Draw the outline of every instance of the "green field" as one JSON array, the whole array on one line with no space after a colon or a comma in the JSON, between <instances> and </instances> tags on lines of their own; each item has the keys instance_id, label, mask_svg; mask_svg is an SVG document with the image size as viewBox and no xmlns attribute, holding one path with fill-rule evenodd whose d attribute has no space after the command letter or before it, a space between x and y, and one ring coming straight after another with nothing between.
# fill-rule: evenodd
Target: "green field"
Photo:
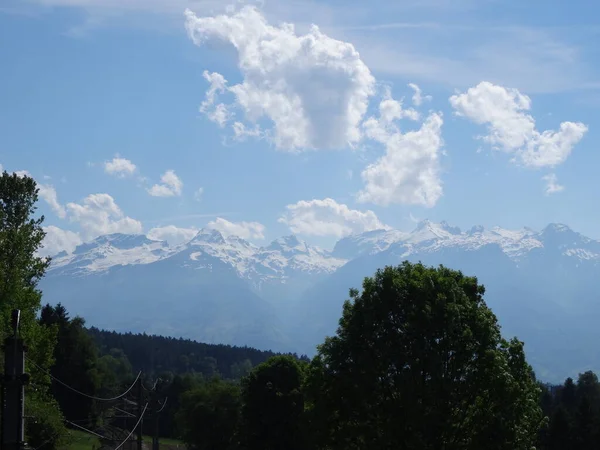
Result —
<instances>
[{"instance_id":1,"label":"green field","mask_svg":"<svg viewBox=\"0 0 600 450\"><path fill-rule=\"evenodd\" d=\"M91 450L99 448L99 439L82 431L74 430L70 430L72 437L72 441L67 450ZM182 442L174 439L160 438L160 443L165 445L174 446L178 445L183 446ZM144 441L150 444L152 441L152 436L143 436Z\"/></svg>"},{"instance_id":2,"label":"green field","mask_svg":"<svg viewBox=\"0 0 600 450\"><path fill-rule=\"evenodd\" d=\"M72 437L71 443L68 448L68 450L91 450L99 447L99 439L82 431L70 430Z\"/></svg>"}]
</instances>

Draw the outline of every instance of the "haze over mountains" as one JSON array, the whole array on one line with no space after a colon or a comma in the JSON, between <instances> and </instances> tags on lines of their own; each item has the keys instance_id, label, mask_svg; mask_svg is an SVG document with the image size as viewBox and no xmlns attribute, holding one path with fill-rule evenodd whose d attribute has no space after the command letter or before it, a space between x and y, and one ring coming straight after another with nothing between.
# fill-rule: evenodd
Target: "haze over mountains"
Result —
<instances>
[{"instance_id":1,"label":"haze over mountains","mask_svg":"<svg viewBox=\"0 0 600 450\"><path fill-rule=\"evenodd\" d=\"M577 371L600 368L600 358L595 344L600 336L600 294L600 242L581 235L565 225L551 224L539 232L526 228L514 231L498 228L486 229L476 226L466 232L442 222L422 221L410 233L394 230L379 230L342 238L330 252L313 246L293 236L282 237L262 248L236 236L225 237L219 231L203 229L189 242L175 246L140 235L107 234L80 246L71 254L57 254L41 286L45 302L62 302L72 313L84 316L90 325L123 331L142 332L185 337L211 343L223 343L311 354L326 335L334 334L349 287L360 287L363 277L372 275L377 268L407 260L418 261L431 265L443 264L477 277L486 287L486 300L499 318L505 338L516 335L525 342L529 359L540 378L546 381L558 381Z\"/></svg>"}]
</instances>

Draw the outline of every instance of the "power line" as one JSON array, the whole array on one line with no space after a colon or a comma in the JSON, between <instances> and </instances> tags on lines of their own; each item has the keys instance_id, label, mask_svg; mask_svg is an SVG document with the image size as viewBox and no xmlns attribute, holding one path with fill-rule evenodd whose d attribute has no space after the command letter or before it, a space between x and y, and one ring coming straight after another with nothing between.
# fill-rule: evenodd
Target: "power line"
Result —
<instances>
[{"instance_id":1,"label":"power line","mask_svg":"<svg viewBox=\"0 0 600 450\"><path fill-rule=\"evenodd\" d=\"M80 429L85 432L93 435L100 438L105 440L109 440L110 439L97 433L67 420L65 420L65 422Z\"/></svg>"},{"instance_id":2,"label":"power line","mask_svg":"<svg viewBox=\"0 0 600 450\"><path fill-rule=\"evenodd\" d=\"M164 401L159 410L156 411L156 414L160 413L161 412L162 412L166 405L168 400L168 397L166 397ZM159 403L160 405L160 402Z\"/></svg>"},{"instance_id":3,"label":"power line","mask_svg":"<svg viewBox=\"0 0 600 450\"><path fill-rule=\"evenodd\" d=\"M38 365L30 359L26 357L29 362L38 369L50 376L53 380L64 386L74 392L90 399L100 401L114 401L119 399L123 397L129 393L133 388L136 384L141 375L142 372L140 371L132 385L124 392L118 396L110 398L103 398L89 395L78 390L72 387L54 376L48 371Z\"/></svg>"},{"instance_id":4,"label":"power line","mask_svg":"<svg viewBox=\"0 0 600 450\"><path fill-rule=\"evenodd\" d=\"M147 402L135 426L128 435L123 442L117 446L114 450L119 450L130 438L141 423L145 413L148 406Z\"/></svg>"},{"instance_id":5,"label":"power line","mask_svg":"<svg viewBox=\"0 0 600 450\"><path fill-rule=\"evenodd\" d=\"M39 446L34 449L34 450L38 450L45 446L47 444L51 442L55 437L56 436L54 436L50 438L43 443Z\"/></svg>"}]
</instances>

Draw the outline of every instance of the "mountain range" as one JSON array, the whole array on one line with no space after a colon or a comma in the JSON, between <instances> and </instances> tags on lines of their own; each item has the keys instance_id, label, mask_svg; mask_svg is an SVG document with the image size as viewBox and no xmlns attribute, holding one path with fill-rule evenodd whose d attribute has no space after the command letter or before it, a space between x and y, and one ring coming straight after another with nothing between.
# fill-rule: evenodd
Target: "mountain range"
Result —
<instances>
[{"instance_id":1,"label":"mountain range","mask_svg":"<svg viewBox=\"0 0 600 450\"><path fill-rule=\"evenodd\" d=\"M55 255L46 276L40 284L46 303L62 303L73 313L85 317L90 325L120 331L142 332L195 339L203 342L243 345L272 350L314 354L316 345L335 332L343 304L351 287L360 288L363 279L385 265L395 265L405 260L422 262L429 265L442 264L475 276L486 286L485 300L498 317L505 337L516 336L525 342L527 355L540 379L555 382L588 369L600 370L600 353L595 345L600 337L600 242L584 236L561 224L550 224L541 231L475 227L465 231L444 222L435 223L426 220L419 223L413 231L377 230L343 238L329 251L312 246L294 236L282 237L261 248L239 237L222 235L218 230L203 229L189 242L175 246L140 235L115 234L103 236L77 247L74 252Z\"/></svg>"}]
</instances>

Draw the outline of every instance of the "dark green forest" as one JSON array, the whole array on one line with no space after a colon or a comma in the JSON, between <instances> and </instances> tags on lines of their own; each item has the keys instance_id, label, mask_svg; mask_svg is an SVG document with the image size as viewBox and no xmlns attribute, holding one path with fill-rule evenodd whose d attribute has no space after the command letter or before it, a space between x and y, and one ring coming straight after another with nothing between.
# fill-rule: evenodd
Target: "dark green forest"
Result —
<instances>
[{"instance_id":1,"label":"dark green forest","mask_svg":"<svg viewBox=\"0 0 600 450\"><path fill-rule=\"evenodd\" d=\"M0 332L6 337L11 331L11 311L18 308L22 314L20 336L27 345L26 371L31 375L25 387L25 438L31 449L72 449L74 430L98 437L101 448L113 449L137 434L180 439L192 450L306 450L421 449L468 450L595 449L600 447L600 382L593 372L575 375L556 387L537 379L525 356L525 344L516 338L503 336L496 318L484 301L485 289L474 277L444 266L432 267L407 262L378 270L373 276L355 282L362 290L352 288L342 310L336 334L325 339L312 359L293 354L283 355L246 348L204 344L182 339L88 329L83 318L71 316L62 305L45 305L37 285L51 261L36 255L44 239L43 217L35 217L38 190L33 178L4 172L0 178Z\"/></svg>"}]
</instances>

